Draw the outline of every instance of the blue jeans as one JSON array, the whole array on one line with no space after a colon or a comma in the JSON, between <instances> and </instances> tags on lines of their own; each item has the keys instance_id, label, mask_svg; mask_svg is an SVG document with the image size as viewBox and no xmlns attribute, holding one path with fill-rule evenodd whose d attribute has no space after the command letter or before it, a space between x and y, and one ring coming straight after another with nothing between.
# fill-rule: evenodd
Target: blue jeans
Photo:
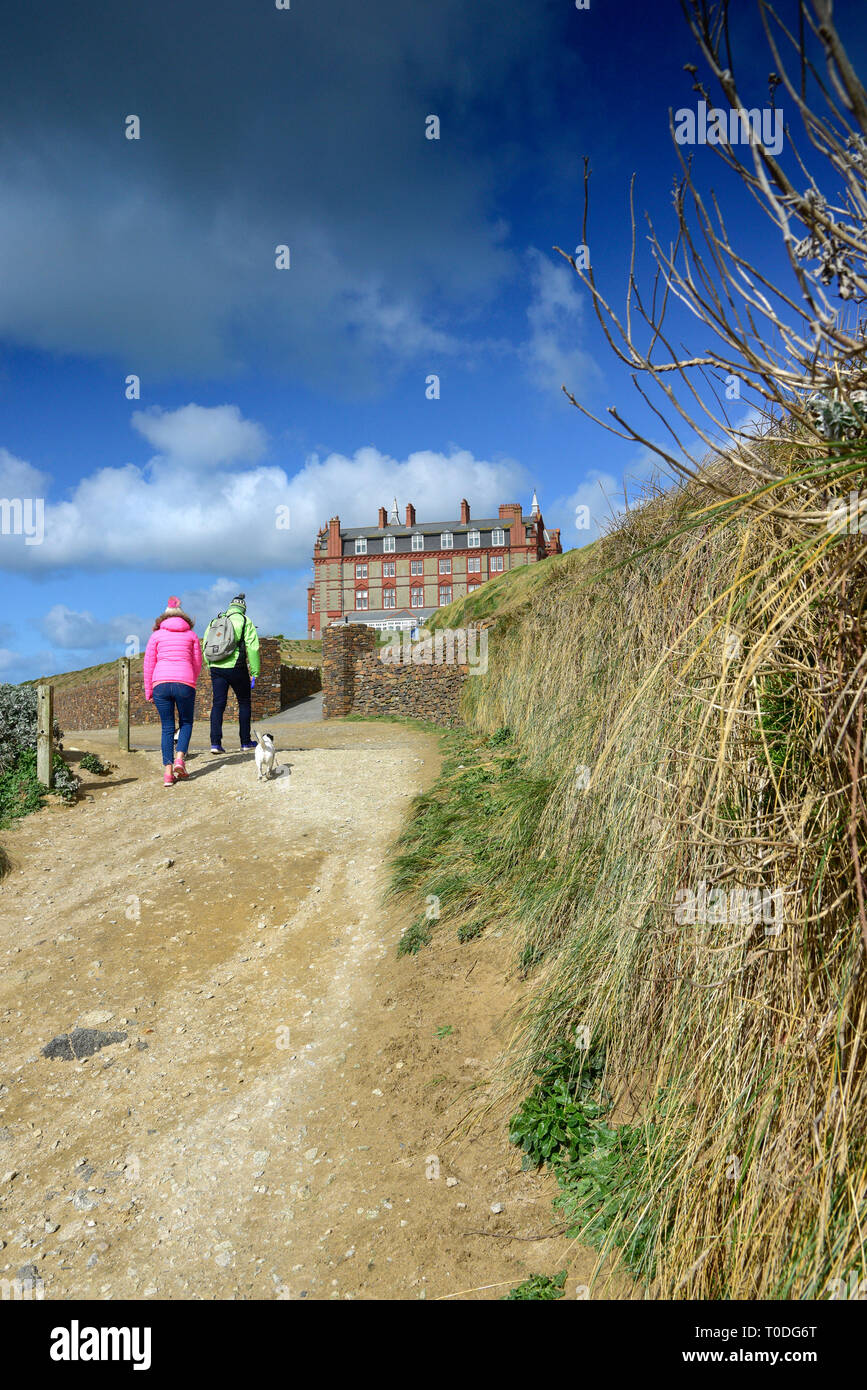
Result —
<instances>
[{"instance_id":1,"label":"blue jeans","mask_svg":"<svg viewBox=\"0 0 867 1390\"><path fill-rule=\"evenodd\" d=\"M161 749L163 765L172 763L174 755L175 706L178 714L179 728L177 752L187 754L191 737L195 712L195 687L181 682L161 682L153 687L152 698L161 718Z\"/></svg>"}]
</instances>

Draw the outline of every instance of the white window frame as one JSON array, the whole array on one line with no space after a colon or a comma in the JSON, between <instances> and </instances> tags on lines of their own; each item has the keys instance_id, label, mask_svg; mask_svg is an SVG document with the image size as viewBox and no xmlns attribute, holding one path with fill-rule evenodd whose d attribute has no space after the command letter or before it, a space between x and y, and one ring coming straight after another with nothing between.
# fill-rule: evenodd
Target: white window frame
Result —
<instances>
[{"instance_id":1,"label":"white window frame","mask_svg":"<svg viewBox=\"0 0 867 1390\"><path fill-rule=\"evenodd\" d=\"M454 538L452 532L445 532L440 534L440 549L449 549L453 548Z\"/></svg>"},{"instance_id":2,"label":"white window frame","mask_svg":"<svg viewBox=\"0 0 867 1390\"><path fill-rule=\"evenodd\" d=\"M388 561L383 561L382 571L383 577L392 578L396 578L396 566L395 561L392 560Z\"/></svg>"},{"instance_id":3,"label":"white window frame","mask_svg":"<svg viewBox=\"0 0 867 1390\"><path fill-rule=\"evenodd\" d=\"M395 550L395 536L385 536L383 539L383 551L386 553L393 553Z\"/></svg>"},{"instance_id":4,"label":"white window frame","mask_svg":"<svg viewBox=\"0 0 867 1390\"><path fill-rule=\"evenodd\" d=\"M490 556L489 567L491 573L499 573L504 572L504 556Z\"/></svg>"},{"instance_id":5,"label":"white window frame","mask_svg":"<svg viewBox=\"0 0 867 1390\"><path fill-rule=\"evenodd\" d=\"M396 590L391 587L384 587L382 592L383 602L383 609L396 608Z\"/></svg>"},{"instance_id":6,"label":"white window frame","mask_svg":"<svg viewBox=\"0 0 867 1390\"><path fill-rule=\"evenodd\" d=\"M367 537L355 537L355 554L358 555L367 553Z\"/></svg>"},{"instance_id":7,"label":"white window frame","mask_svg":"<svg viewBox=\"0 0 867 1390\"><path fill-rule=\"evenodd\" d=\"M364 563L356 563L355 568L355 579L368 579L368 567L366 562Z\"/></svg>"},{"instance_id":8,"label":"white window frame","mask_svg":"<svg viewBox=\"0 0 867 1390\"><path fill-rule=\"evenodd\" d=\"M412 537L411 549L414 551L420 551L424 549L424 535L420 532L413 532Z\"/></svg>"},{"instance_id":9,"label":"white window frame","mask_svg":"<svg viewBox=\"0 0 867 1390\"><path fill-rule=\"evenodd\" d=\"M496 528L492 530L492 546L505 546L505 531L501 528Z\"/></svg>"},{"instance_id":10,"label":"white window frame","mask_svg":"<svg viewBox=\"0 0 867 1390\"><path fill-rule=\"evenodd\" d=\"M356 590L355 597L355 607L356 611L369 611L369 591L366 589Z\"/></svg>"},{"instance_id":11,"label":"white window frame","mask_svg":"<svg viewBox=\"0 0 867 1390\"><path fill-rule=\"evenodd\" d=\"M475 557L468 557L468 574L481 574L481 556Z\"/></svg>"},{"instance_id":12,"label":"white window frame","mask_svg":"<svg viewBox=\"0 0 867 1390\"><path fill-rule=\"evenodd\" d=\"M479 530L472 530L467 533L467 544L469 548L479 548L481 544L481 535Z\"/></svg>"},{"instance_id":13,"label":"white window frame","mask_svg":"<svg viewBox=\"0 0 867 1390\"><path fill-rule=\"evenodd\" d=\"M419 576L420 577L424 575L424 560L411 559L411 577Z\"/></svg>"},{"instance_id":14,"label":"white window frame","mask_svg":"<svg viewBox=\"0 0 867 1390\"><path fill-rule=\"evenodd\" d=\"M411 586L410 597L410 608L424 608L424 589L423 585Z\"/></svg>"},{"instance_id":15,"label":"white window frame","mask_svg":"<svg viewBox=\"0 0 867 1390\"><path fill-rule=\"evenodd\" d=\"M439 607L448 606L453 600L453 589L452 585L438 585ZM443 597L444 592L448 592L448 598Z\"/></svg>"},{"instance_id":16,"label":"white window frame","mask_svg":"<svg viewBox=\"0 0 867 1390\"><path fill-rule=\"evenodd\" d=\"M440 557L438 564L438 574L443 575L445 574L451 576L452 572L452 564L451 557Z\"/></svg>"}]
</instances>

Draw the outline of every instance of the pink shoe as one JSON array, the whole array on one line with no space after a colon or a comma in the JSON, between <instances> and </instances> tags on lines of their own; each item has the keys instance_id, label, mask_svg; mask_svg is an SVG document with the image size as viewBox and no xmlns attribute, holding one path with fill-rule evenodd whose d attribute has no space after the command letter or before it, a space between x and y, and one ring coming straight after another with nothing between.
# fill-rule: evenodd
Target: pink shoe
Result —
<instances>
[{"instance_id":1,"label":"pink shoe","mask_svg":"<svg viewBox=\"0 0 867 1390\"><path fill-rule=\"evenodd\" d=\"M189 775L186 768L183 754L176 754L173 767L173 772L175 780L183 780L188 779Z\"/></svg>"},{"instance_id":2,"label":"pink shoe","mask_svg":"<svg viewBox=\"0 0 867 1390\"><path fill-rule=\"evenodd\" d=\"M174 770L164 771L164 779L163 783L164 787L172 787L175 782Z\"/></svg>"}]
</instances>

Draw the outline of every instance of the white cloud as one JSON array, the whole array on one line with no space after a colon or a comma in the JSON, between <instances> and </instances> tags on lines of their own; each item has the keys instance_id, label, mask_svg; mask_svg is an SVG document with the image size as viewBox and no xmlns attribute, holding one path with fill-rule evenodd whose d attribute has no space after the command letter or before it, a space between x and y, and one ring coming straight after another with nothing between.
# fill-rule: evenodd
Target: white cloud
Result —
<instances>
[{"instance_id":1,"label":"white cloud","mask_svg":"<svg viewBox=\"0 0 867 1390\"><path fill-rule=\"evenodd\" d=\"M139 567L169 574L234 570L251 578L272 569L288 570L309 567L317 531L335 513L348 525L375 524L378 506L414 501L420 519L457 518L460 498L469 497L477 515L495 513L498 502L516 500L527 491L526 473L515 460L483 461L456 447L447 454L422 449L399 461L370 446L351 455L313 456L293 475L280 465L262 462L243 466L264 444L264 433L232 406L208 408L186 406L177 411L141 413L135 426L168 449L142 467L131 464L103 467L79 481L66 502L46 503L44 543L0 549L0 564L33 575L72 566L84 571ZM278 528L278 508L288 508L289 529ZM208 463L206 481L198 471Z\"/></svg>"},{"instance_id":2,"label":"white cloud","mask_svg":"<svg viewBox=\"0 0 867 1390\"><path fill-rule=\"evenodd\" d=\"M578 345L584 326L585 301L580 282L566 262L548 260L538 250L532 249L529 254L532 296L527 312L530 334L523 353L529 376L538 389L559 393L564 384L574 395L601 380L599 368L591 356Z\"/></svg>"},{"instance_id":3,"label":"white cloud","mask_svg":"<svg viewBox=\"0 0 867 1390\"><path fill-rule=\"evenodd\" d=\"M568 497L556 505L556 513L563 516L561 539L564 549L586 544L608 529L608 523L624 510L623 485L613 474L597 470L590 470L582 481Z\"/></svg>"},{"instance_id":4,"label":"white cloud","mask_svg":"<svg viewBox=\"0 0 867 1390\"><path fill-rule=\"evenodd\" d=\"M145 619L129 614L101 620L87 611L75 611L62 604L55 604L38 624L42 634L57 647L65 650L92 651L105 646L123 648L130 636L139 636L151 626ZM120 649L117 654L124 654Z\"/></svg>"},{"instance_id":5,"label":"white cloud","mask_svg":"<svg viewBox=\"0 0 867 1390\"><path fill-rule=\"evenodd\" d=\"M136 411L132 416L132 426L169 460L194 468L205 468L236 463L257 461L266 451L267 437L262 427L253 421L244 420L238 407L233 405L205 408L192 403L173 411L163 411L157 406L148 411Z\"/></svg>"},{"instance_id":6,"label":"white cloud","mask_svg":"<svg viewBox=\"0 0 867 1390\"><path fill-rule=\"evenodd\" d=\"M4 448L0 447L0 496L7 498L32 499L44 496L49 482L48 476L25 461L17 457Z\"/></svg>"}]
</instances>

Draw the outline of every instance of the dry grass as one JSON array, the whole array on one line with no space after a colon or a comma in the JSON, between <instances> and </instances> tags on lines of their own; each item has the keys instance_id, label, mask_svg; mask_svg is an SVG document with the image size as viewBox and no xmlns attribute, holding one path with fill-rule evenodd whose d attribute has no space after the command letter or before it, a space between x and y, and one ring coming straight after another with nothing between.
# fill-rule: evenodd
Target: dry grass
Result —
<instances>
[{"instance_id":1,"label":"dry grass","mask_svg":"<svg viewBox=\"0 0 867 1390\"><path fill-rule=\"evenodd\" d=\"M537 961L532 1001L520 1021L502 1084L526 1089L539 1056L584 1025L606 1051L609 1085L642 1083L643 1113L657 1117L647 1143L644 1209L665 1236L645 1274L662 1297L798 1298L819 1296L833 1277L864 1276L865 1131L864 1046L865 986L863 698L867 661L863 620L867 550L863 537L834 538L814 520L822 498L865 481L865 455L829 454L804 464L797 442L768 439L765 448L780 480L771 491L789 516L770 515L759 498L721 505L712 485L723 470L729 493L739 493L737 464L716 465L704 485L694 483L634 510L594 548L592 570L567 562L554 582L493 628L489 674L466 683L469 714L477 733L510 727L530 767L554 780L533 851L558 886L537 913L513 898L521 959ZM745 890L782 894L783 929L755 920L677 922L678 892L702 884L731 893L729 919L750 906Z\"/></svg>"}]
</instances>

